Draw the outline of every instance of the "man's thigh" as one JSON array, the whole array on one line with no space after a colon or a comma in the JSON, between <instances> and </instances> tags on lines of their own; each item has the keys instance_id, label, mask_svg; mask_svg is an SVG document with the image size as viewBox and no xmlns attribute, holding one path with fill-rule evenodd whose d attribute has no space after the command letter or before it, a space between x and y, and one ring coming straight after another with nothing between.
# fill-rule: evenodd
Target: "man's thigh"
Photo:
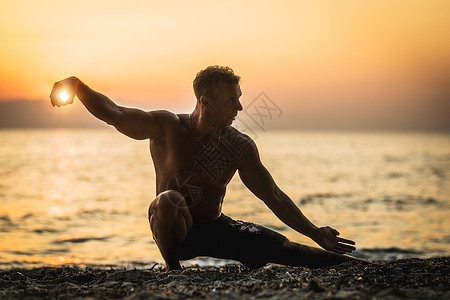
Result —
<instances>
[{"instance_id":1,"label":"man's thigh","mask_svg":"<svg viewBox=\"0 0 450 300\"><path fill-rule=\"evenodd\" d=\"M208 256L220 258L237 260L252 268L256 268L265 265L279 250L286 238L282 235L260 225L247 222L239 221L234 220L223 215L215 221L193 226L182 245L180 251L180 255L181 259L187 259L198 256Z\"/></svg>"}]
</instances>

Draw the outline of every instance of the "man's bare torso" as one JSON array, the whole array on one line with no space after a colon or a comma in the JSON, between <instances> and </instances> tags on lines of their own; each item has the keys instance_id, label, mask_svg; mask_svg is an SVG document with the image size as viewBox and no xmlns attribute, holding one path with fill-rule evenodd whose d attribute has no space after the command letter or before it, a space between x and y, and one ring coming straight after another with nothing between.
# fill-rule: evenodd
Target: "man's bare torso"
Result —
<instances>
[{"instance_id":1,"label":"man's bare torso","mask_svg":"<svg viewBox=\"0 0 450 300\"><path fill-rule=\"evenodd\" d=\"M239 112L243 110L239 99L242 94L239 84L239 77L235 76L231 69L218 66L211 66L197 74L194 85L197 102L195 109L191 114L178 115L165 111L154 111L148 112L138 109L119 106L104 95L94 91L74 76L55 83L50 95L52 105L60 106L72 103L75 94L95 117L113 126L120 132L134 139L150 139L150 149L156 172L156 190L158 195L149 207L149 222L157 244L169 269L180 269L178 247L186 238L194 223L210 221L219 217L227 185L238 169L242 181L249 190L266 204L282 221L295 230L310 237L325 249L342 254L355 250L353 241L341 238L338 231L328 226L319 228L309 221L291 199L278 188L270 174L260 161L256 145L249 137L230 126ZM295 249L303 251L306 246L283 242L283 250L295 254L286 260L284 254L273 262L303 267L302 257ZM227 74L228 79L214 84L208 81L218 74ZM69 100L63 103L60 99L61 92L67 90L70 94ZM323 252L328 261L330 257L330 252ZM315 257L318 250L313 250Z\"/></svg>"},{"instance_id":2,"label":"man's bare torso","mask_svg":"<svg viewBox=\"0 0 450 300\"><path fill-rule=\"evenodd\" d=\"M226 191L226 187L238 168L241 161L242 155L250 143L248 137L231 126L226 126L220 130L220 140L217 133L205 147L200 143L190 127L187 114L176 115L168 112L164 112L170 120L164 124L164 135L160 138L150 139L150 149L156 172L156 190L157 194L169 189L177 190L185 196L188 205L192 216L195 221L204 222L216 219L220 215L223 200Z\"/></svg>"}]
</instances>

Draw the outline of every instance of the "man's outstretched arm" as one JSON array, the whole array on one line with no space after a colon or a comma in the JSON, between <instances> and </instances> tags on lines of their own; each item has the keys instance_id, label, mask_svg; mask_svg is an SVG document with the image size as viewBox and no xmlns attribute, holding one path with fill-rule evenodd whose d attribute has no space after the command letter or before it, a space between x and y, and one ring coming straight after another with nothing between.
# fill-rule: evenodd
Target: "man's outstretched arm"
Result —
<instances>
[{"instance_id":1,"label":"man's outstretched arm","mask_svg":"<svg viewBox=\"0 0 450 300\"><path fill-rule=\"evenodd\" d=\"M113 126L122 133L134 139L142 139L153 138L161 136L163 132L163 128L161 120L159 120L164 113L160 112L146 112L138 109L122 107L117 105L106 96L93 90L76 77L72 76L55 83L50 96L52 104L59 106L63 104L59 101L58 97L63 90L67 90L72 97L77 96L90 113L99 119Z\"/></svg>"},{"instance_id":2,"label":"man's outstretched arm","mask_svg":"<svg viewBox=\"0 0 450 300\"><path fill-rule=\"evenodd\" d=\"M241 179L246 186L272 210L277 217L287 225L297 231L309 237L322 247L327 250L342 254L351 252L355 249L353 241L338 237L339 232L331 227L317 227L308 219L288 196L278 188L268 170L261 163L256 145L252 141L251 144L244 154L244 158L238 170Z\"/></svg>"}]
</instances>

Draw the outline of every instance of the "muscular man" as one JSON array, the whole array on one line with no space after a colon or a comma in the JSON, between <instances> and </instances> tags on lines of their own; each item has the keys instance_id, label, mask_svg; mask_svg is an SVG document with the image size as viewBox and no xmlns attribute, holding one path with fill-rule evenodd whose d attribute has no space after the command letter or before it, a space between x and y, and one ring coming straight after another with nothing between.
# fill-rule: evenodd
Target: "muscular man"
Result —
<instances>
[{"instance_id":1,"label":"muscular man","mask_svg":"<svg viewBox=\"0 0 450 300\"><path fill-rule=\"evenodd\" d=\"M256 145L251 138L230 126L237 115L243 108L240 102L241 95L240 78L229 67L211 66L199 72L193 82L194 91L197 101L195 108L191 114L177 114L167 111L144 111L117 105L107 97L93 90L74 76L55 83L50 96L52 104L59 106L65 104L58 97L65 90L69 95L68 103L72 103L75 94L93 116L113 126L122 133L134 139L149 139L151 152L156 174L156 197L150 205L148 217L153 236L165 262L168 270L181 268L179 261L201 256L238 260L250 268L260 267L269 262L292 266L304 266L313 267L336 264L355 259L344 254L355 250L353 241L340 238L337 230L329 227L318 227L308 220L294 203L276 184L268 170L261 163ZM227 186L236 171L247 188L267 205L272 212L288 226L312 239L325 250L298 244L290 241L282 235L260 225L234 220L222 214L221 210Z\"/></svg>"}]
</instances>

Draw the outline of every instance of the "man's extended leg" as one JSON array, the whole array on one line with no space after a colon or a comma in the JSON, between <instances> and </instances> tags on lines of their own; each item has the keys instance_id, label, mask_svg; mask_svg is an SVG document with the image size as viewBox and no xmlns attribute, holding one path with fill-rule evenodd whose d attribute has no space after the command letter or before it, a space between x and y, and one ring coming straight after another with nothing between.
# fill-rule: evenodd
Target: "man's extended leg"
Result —
<instances>
[{"instance_id":1,"label":"man's extended leg","mask_svg":"<svg viewBox=\"0 0 450 300\"><path fill-rule=\"evenodd\" d=\"M192 218L184 198L178 191L168 190L158 195L150 205L148 214L150 226L157 245L166 263L167 270L181 269L178 256L178 248L185 238L191 228L193 223Z\"/></svg>"},{"instance_id":2,"label":"man's extended leg","mask_svg":"<svg viewBox=\"0 0 450 300\"><path fill-rule=\"evenodd\" d=\"M349 261L364 261L347 255L343 255L324 250L319 248L311 247L292 242L286 239L275 257L270 262L289 266L314 268L335 265Z\"/></svg>"}]
</instances>

